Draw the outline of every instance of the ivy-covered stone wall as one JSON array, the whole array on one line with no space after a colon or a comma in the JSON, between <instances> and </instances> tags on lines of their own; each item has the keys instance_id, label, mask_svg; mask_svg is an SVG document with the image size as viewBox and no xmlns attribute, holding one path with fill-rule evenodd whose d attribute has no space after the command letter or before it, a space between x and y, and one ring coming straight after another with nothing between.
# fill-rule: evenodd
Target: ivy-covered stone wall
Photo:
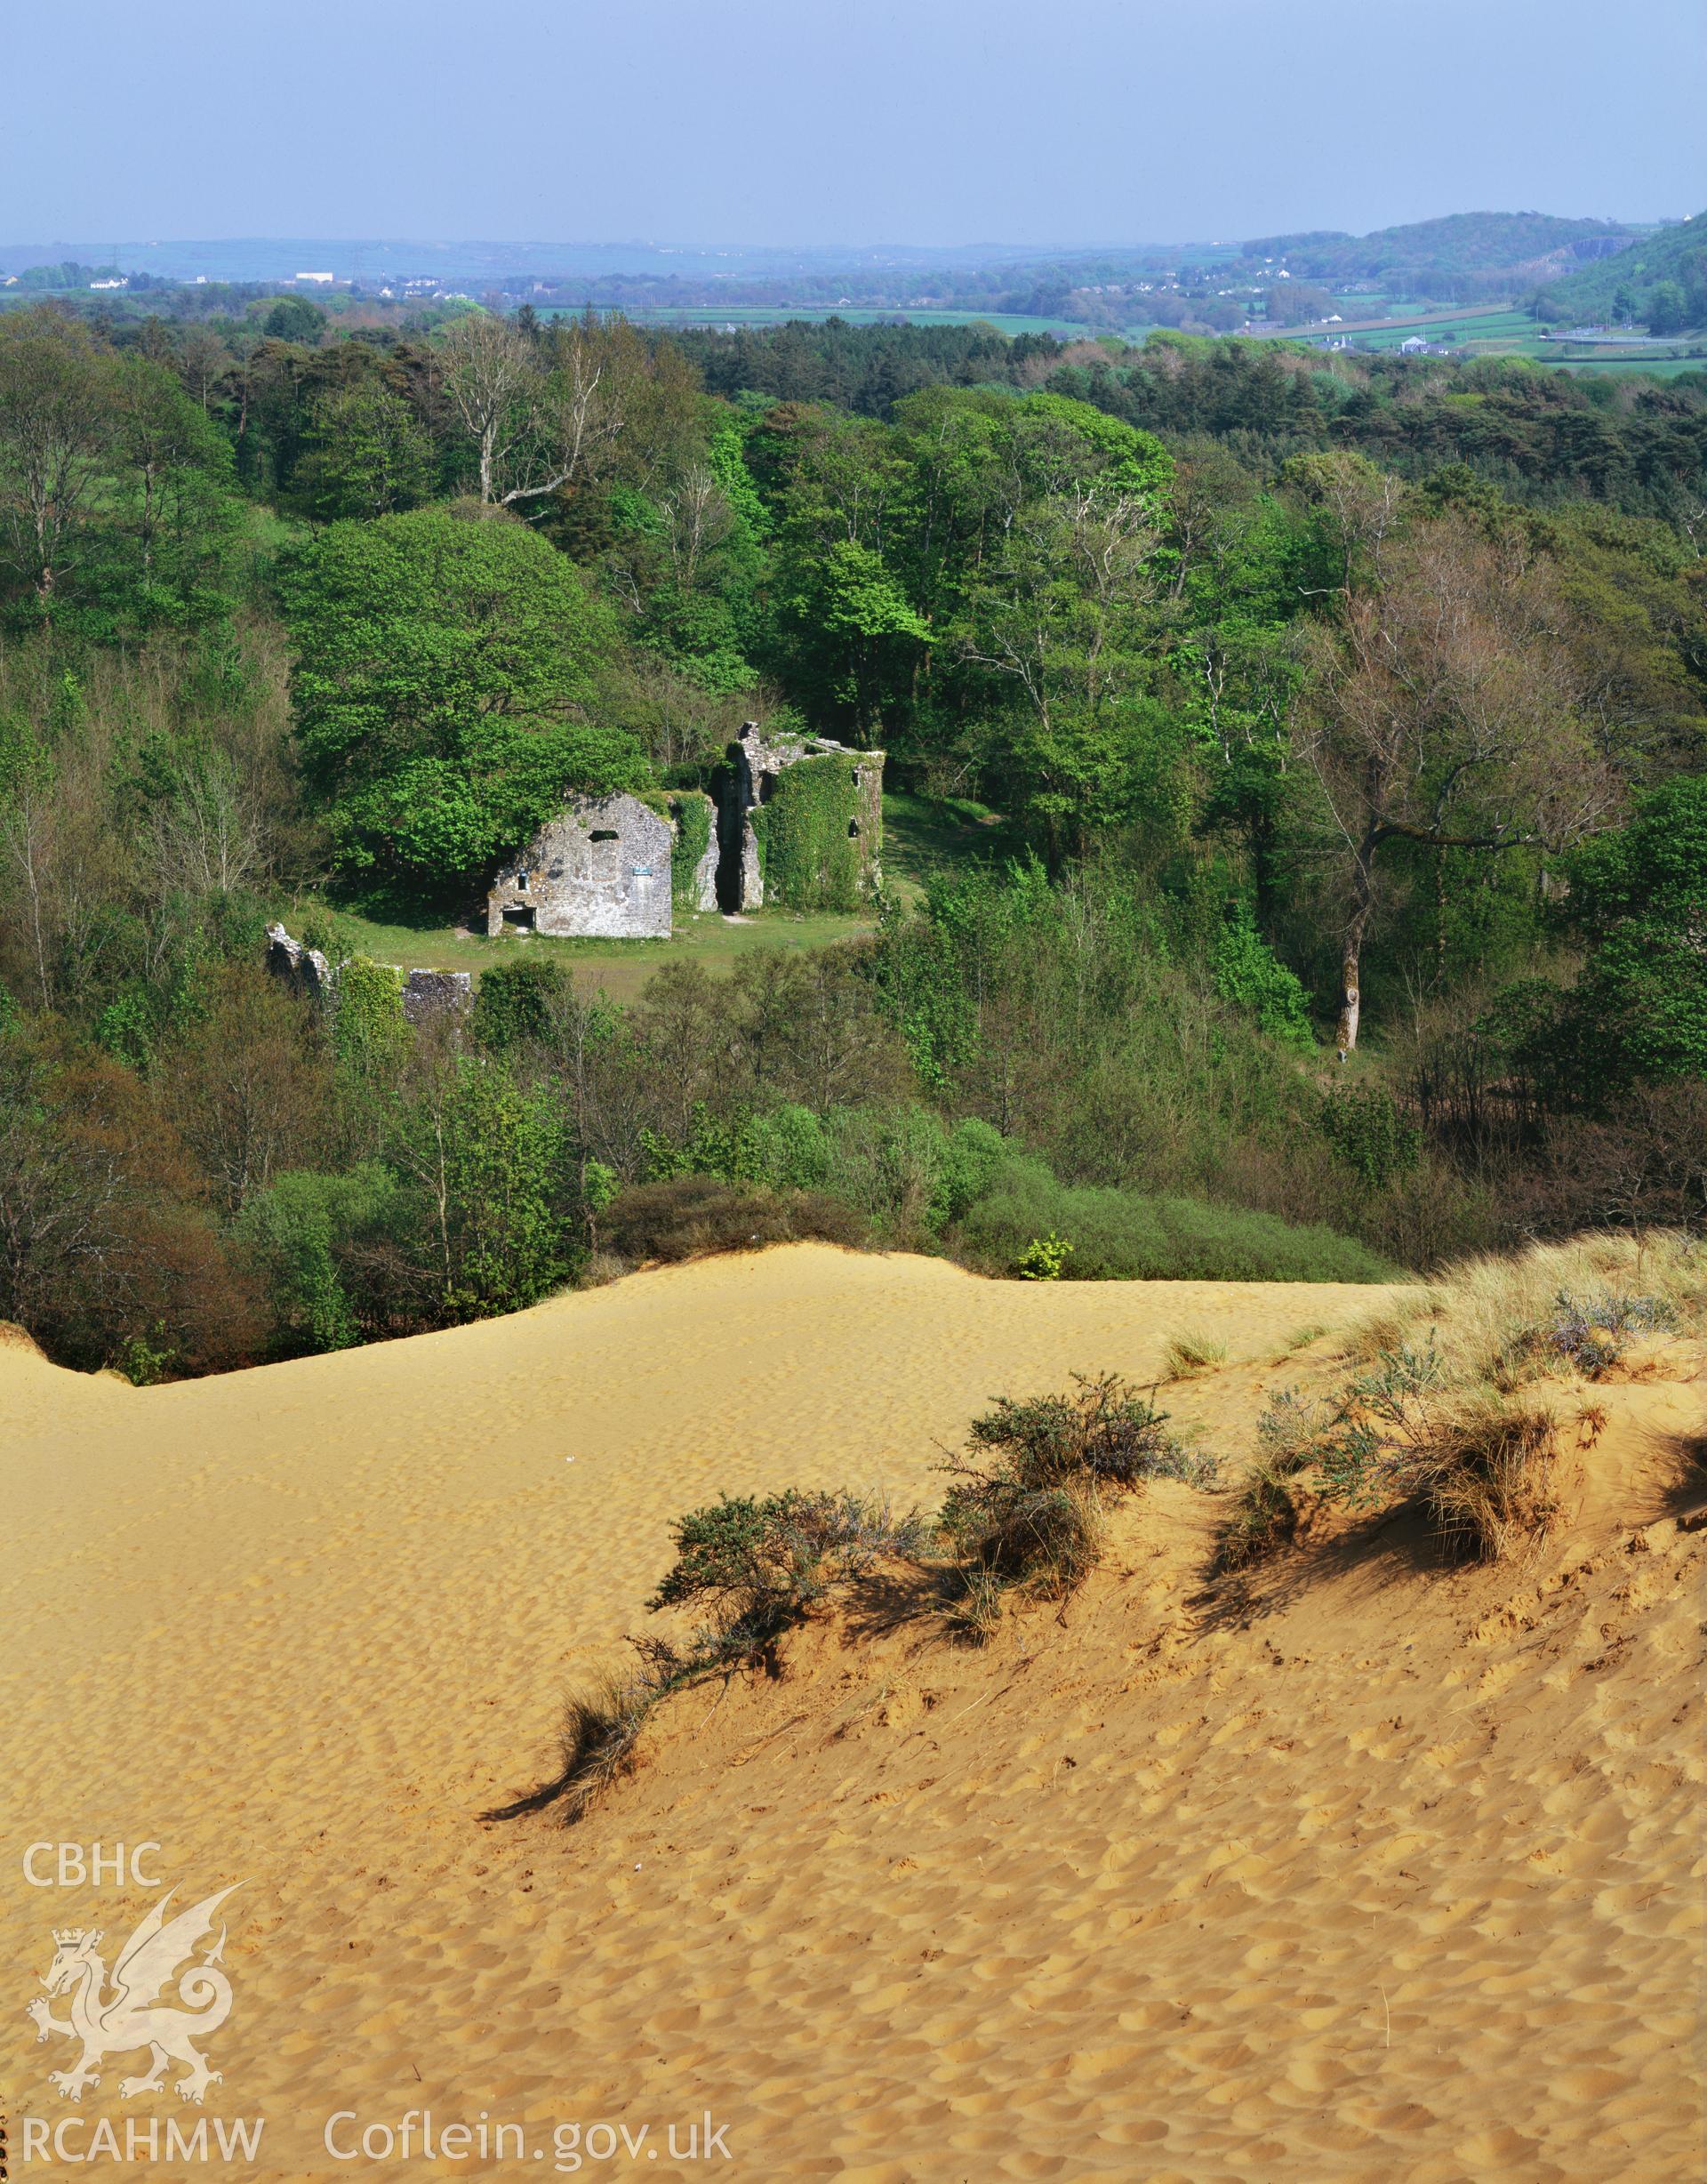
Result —
<instances>
[{"instance_id":1,"label":"ivy-covered stone wall","mask_svg":"<svg viewBox=\"0 0 1707 2184\"><path fill-rule=\"evenodd\" d=\"M766 779L767 795L749 814L757 843L765 903L801 911L854 911L876 891L880 870L882 754L838 751L800 757Z\"/></svg>"},{"instance_id":2,"label":"ivy-covered stone wall","mask_svg":"<svg viewBox=\"0 0 1707 2184\"><path fill-rule=\"evenodd\" d=\"M641 792L641 800L670 823L673 831L671 851L671 895L673 912L678 916L716 908L717 843L715 835L716 805L702 791L690 790L653 790Z\"/></svg>"},{"instance_id":3,"label":"ivy-covered stone wall","mask_svg":"<svg viewBox=\"0 0 1707 2184\"><path fill-rule=\"evenodd\" d=\"M715 908L717 855L714 825L716 808L711 799L700 791L686 791L671 795L670 807L676 831L672 859L672 887L676 911L689 913Z\"/></svg>"}]
</instances>

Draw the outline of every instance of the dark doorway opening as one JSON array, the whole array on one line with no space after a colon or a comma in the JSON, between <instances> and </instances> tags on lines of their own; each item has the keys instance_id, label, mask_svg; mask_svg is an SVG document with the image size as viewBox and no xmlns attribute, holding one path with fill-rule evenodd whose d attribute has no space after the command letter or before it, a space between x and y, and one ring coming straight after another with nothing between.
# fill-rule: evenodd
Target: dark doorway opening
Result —
<instances>
[{"instance_id":1,"label":"dark doorway opening","mask_svg":"<svg viewBox=\"0 0 1707 2184\"><path fill-rule=\"evenodd\" d=\"M741 770L733 765L719 768L711 783L717 854L715 890L718 909L726 915L737 912L741 909L743 840L745 829L745 815L741 795Z\"/></svg>"},{"instance_id":2,"label":"dark doorway opening","mask_svg":"<svg viewBox=\"0 0 1707 2184\"><path fill-rule=\"evenodd\" d=\"M508 927L519 930L532 931L536 928L536 909L532 906L511 906L504 909L501 913L504 924Z\"/></svg>"}]
</instances>

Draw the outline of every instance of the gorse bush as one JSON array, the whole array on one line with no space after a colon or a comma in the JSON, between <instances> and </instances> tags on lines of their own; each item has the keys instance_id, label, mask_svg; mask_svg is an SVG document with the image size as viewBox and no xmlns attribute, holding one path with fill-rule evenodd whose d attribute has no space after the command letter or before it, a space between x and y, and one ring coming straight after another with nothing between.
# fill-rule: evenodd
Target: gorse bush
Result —
<instances>
[{"instance_id":1,"label":"gorse bush","mask_svg":"<svg viewBox=\"0 0 1707 2184\"><path fill-rule=\"evenodd\" d=\"M578 1821L614 1783L635 1768L648 1718L663 1700L707 1679L773 1662L775 1642L823 1600L833 1586L862 1577L878 1559L912 1556L923 1547L927 1530L916 1512L894 1512L882 1500L835 1492L791 1490L762 1497L729 1496L679 1516L672 1530L677 1557L646 1605L649 1611L695 1608L706 1618L680 1642L653 1635L629 1639L638 1666L607 1674L572 1695L565 1712L560 1774L538 1790L483 1817L501 1819L557 1803L565 1824Z\"/></svg>"},{"instance_id":2,"label":"gorse bush","mask_svg":"<svg viewBox=\"0 0 1707 2184\"><path fill-rule=\"evenodd\" d=\"M708 1610L719 1638L755 1643L765 1642L821 1600L831 1584L862 1574L878 1556L914 1554L925 1543L925 1527L916 1513L893 1513L886 1504L847 1494L790 1489L762 1498L728 1497L683 1515L673 1529L677 1559L647 1604L652 1611L692 1604Z\"/></svg>"},{"instance_id":3,"label":"gorse bush","mask_svg":"<svg viewBox=\"0 0 1707 2184\"><path fill-rule=\"evenodd\" d=\"M1116 1375L1077 1378L1071 1394L1019 1401L1005 1398L970 1428L967 1448L945 1465L952 1481L937 1521L952 1558L949 1586L951 1611L968 1636L982 1642L999 1620L1001 1589L1021 1585L1058 1598L1076 1591L1097 1562L1105 1497L1133 1491L1151 1479L1170 1478L1205 1487L1215 1477L1214 1460L1189 1455L1166 1431L1166 1415Z\"/></svg>"},{"instance_id":4,"label":"gorse bush","mask_svg":"<svg viewBox=\"0 0 1707 2184\"><path fill-rule=\"evenodd\" d=\"M1214 1477L1214 1462L1189 1456L1166 1430L1168 1416L1117 1375L1075 1377L1072 1394L1021 1400L999 1398L994 1409L974 1421L969 1431L969 1449L996 1457L1020 1484L1037 1486L1087 1478L1126 1489L1157 1477L1178 1478L1200 1486Z\"/></svg>"},{"instance_id":5,"label":"gorse bush","mask_svg":"<svg viewBox=\"0 0 1707 2184\"><path fill-rule=\"evenodd\" d=\"M1033 1238L1025 1247L1015 1263L1014 1271L1022 1280L1053 1281L1062 1278L1074 1249L1073 1244L1051 1232L1047 1236Z\"/></svg>"},{"instance_id":6,"label":"gorse bush","mask_svg":"<svg viewBox=\"0 0 1707 2184\"><path fill-rule=\"evenodd\" d=\"M1297 1530L1301 1510L1290 1481L1294 1472L1303 1466L1273 1459L1259 1459L1252 1465L1229 1516L1219 1528L1210 1571L1215 1576L1232 1575L1250 1569L1290 1542Z\"/></svg>"}]
</instances>

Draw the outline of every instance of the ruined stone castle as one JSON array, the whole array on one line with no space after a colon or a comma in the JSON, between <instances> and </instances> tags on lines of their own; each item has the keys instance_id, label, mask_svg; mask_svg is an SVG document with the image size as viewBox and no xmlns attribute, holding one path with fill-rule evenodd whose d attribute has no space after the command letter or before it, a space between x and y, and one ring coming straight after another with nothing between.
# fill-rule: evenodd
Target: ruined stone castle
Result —
<instances>
[{"instance_id":1,"label":"ruined stone castle","mask_svg":"<svg viewBox=\"0 0 1707 2184\"><path fill-rule=\"evenodd\" d=\"M794 735L768 737L749 721L728 750L709 799L697 790L655 796L572 797L497 873L487 896L487 932L493 937L508 930L568 937L668 938L676 911L751 911L768 901L799 909L853 907L876 894L880 879L883 751L857 751L829 739Z\"/></svg>"},{"instance_id":2,"label":"ruined stone castle","mask_svg":"<svg viewBox=\"0 0 1707 2184\"><path fill-rule=\"evenodd\" d=\"M507 930L563 936L667 938L672 930L672 868L677 823L632 794L599 798L573 797L499 872L487 895L487 933L494 937Z\"/></svg>"}]
</instances>

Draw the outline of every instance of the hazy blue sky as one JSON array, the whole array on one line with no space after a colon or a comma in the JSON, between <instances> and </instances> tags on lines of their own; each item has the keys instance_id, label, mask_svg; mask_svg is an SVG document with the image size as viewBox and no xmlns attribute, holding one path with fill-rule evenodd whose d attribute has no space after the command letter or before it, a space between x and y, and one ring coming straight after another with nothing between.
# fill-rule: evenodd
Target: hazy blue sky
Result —
<instances>
[{"instance_id":1,"label":"hazy blue sky","mask_svg":"<svg viewBox=\"0 0 1707 2184\"><path fill-rule=\"evenodd\" d=\"M1707 7L1691 0L0 0L4 91L0 134L0 240L293 236L782 242L1182 240L1323 226L1358 230L1457 209L1533 209L1642 219L1707 207Z\"/></svg>"}]
</instances>

